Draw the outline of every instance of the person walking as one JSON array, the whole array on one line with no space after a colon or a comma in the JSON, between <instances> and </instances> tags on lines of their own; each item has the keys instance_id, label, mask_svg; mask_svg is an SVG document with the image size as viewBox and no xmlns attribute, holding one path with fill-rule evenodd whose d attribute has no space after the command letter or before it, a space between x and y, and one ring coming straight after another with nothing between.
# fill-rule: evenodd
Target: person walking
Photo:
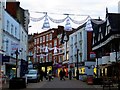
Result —
<instances>
[{"instance_id":1,"label":"person walking","mask_svg":"<svg viewBox=\"0 0 120 90\"><path fill-rule=\"evenodd\" d=\"M52 77L52 72L53 71L49 70L48 75L49 81L51 81Z\"/></svg>"},{"instance_id":2,"label":"person walking","mask_svg":"<svg viewBox=\"0 0 120 90\"><path fill-rule=\"evenodd\" d=\"M41 69L40 74L40 81L44 81L43 80L44 73Z\"/></svg>"},{"instance_id":3,"label":"person walking","mask_svg":"<svg viewBox=\"0 0 120 90\"><path fill-rule=\"evenodd\" d=\"M59 73L60 79L61 81L63 77L63 71L61 69Z\"/></svg>"},{"instance_id":4,"label":"person walking","mask_svg":"<svg viewBox=\"0 0 120 90\"><path fill-rule=\"evenodd\" d=\"M63 76L62 78L65 82L65 79L66 73L64 69L63 70Z\"/></svg>"},{"instance_id":5,"label":"person walking","mask_svg":"<svg viewBox=\"0 0 120 90\"><path fill-rule=\"evenodd\" d=\"M69 80L73 79L72 78L72 72L73 71L69 70Z\"/></svg>"}]
</instances>

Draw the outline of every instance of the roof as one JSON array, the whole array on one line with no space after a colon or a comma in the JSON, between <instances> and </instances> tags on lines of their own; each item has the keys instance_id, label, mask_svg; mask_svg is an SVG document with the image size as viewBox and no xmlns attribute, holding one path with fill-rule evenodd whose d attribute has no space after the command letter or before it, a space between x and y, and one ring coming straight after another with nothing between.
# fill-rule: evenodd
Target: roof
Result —
<instances>
[{"instance_id":1,"label":"roof","mask_svg":"<svg viewBox=\"0 0 120 90\"><path fill-rule=\"evenodd\" d=\"M107 14L109 22L112 29L112 31L120 31L120 24L119 26L120 22L120 13L108 13L108 16Z\"/></svg>"}]
</instances>

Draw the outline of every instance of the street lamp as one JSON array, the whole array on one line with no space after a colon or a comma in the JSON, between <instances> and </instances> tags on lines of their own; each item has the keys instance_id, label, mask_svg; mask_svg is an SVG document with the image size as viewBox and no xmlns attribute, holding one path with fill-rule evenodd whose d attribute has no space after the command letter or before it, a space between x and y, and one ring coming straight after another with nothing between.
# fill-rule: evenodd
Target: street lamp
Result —
<instances>
[{"instance_id":1,"label":"street lamp","mask_svg":"<svg viewBox=\"0 0 120 90\"><path fill-rule=\"evenodd\" d=\"M16 56L16 77L17 79L17 75L18 63L18 53L19 55L18 48L15 52Z\"/></svg>"},{"instance_id":2,"label":"street lamp","mask_svg":"<svg viewBox=\"0 0 120 90\"><path fill-rule=\"evenodd\" d=\"M79 58L78 57L79 49L77 49L77 64L76 62L77 66L76 77L77 80L79 80L79 75L78 64L78 60Z\"/></svg>"}]
</instances>

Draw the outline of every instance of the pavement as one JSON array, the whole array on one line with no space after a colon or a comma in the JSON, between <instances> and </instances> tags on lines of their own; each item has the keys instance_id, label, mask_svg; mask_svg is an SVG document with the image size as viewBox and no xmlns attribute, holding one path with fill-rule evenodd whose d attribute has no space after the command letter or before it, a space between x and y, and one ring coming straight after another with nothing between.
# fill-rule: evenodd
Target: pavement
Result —
<instances>
[{"instance_id":1,"label":"pavement","mask_svg":"<svg viewBox=\"0 0 120 90\"><path fill-rule=\"evenodd\" d=\"M22 90L31 89L39 89L42 88L40 89L45 88L47 89L48 87L49 89L52 88L52 89L56 88L65 89L63 88L70 89L80 89L81 88L83 90L83 89L87 90L85 89L98 90L103 90L103 87L100 85L89 85L85 82L79 80L73 79L72 80L66 79L65 81L63 80L59 80L59 78L55 78L51 81L48 81L44 79L43 81L36 83L31 83L33 82L29 83L28 83L27 87L24 89ZM9 87L9 83L7 83L4 85L3 86L4 89L8 89ZM104 90L110 90L107 86ZM118 90L116 89L112 87L111 90Z\"/></svg>"}]
</instances>

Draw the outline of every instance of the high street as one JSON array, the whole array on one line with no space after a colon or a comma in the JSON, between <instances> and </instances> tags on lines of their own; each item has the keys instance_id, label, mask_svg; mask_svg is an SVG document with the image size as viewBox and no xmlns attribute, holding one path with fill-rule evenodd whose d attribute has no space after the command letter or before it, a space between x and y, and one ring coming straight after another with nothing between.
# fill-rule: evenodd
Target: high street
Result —
<instances>
[{"instance_id":1,"label":"high street","mask_svg":"<svg viewBox=\"0 0 120 90\"><path fill-rule=\"evenodd\" d=\"M82 90L85 89L100 90L104 89L102 88L101 85L87 85L87 83L79 80L73 79L71 80L67 79L64 81L65 80L61 80L63 81L59 80L59 78L55 78L51 81L47 81L44 79L43 81L36 83L32 82L28 83L27 87L24 89L22 90L31 89L38 89L42 88L40 89L45 88L62 88L60 89L64 88L68 89L66 88L70 89L68 88L76 89L81 88ZM8 89L9 88L9 84L6 85L5 84L3 89ZM108 90L108 88L107 88L104 90ZM113 88L112 90L114 90Z\"/></svg>"}]
</instances>

